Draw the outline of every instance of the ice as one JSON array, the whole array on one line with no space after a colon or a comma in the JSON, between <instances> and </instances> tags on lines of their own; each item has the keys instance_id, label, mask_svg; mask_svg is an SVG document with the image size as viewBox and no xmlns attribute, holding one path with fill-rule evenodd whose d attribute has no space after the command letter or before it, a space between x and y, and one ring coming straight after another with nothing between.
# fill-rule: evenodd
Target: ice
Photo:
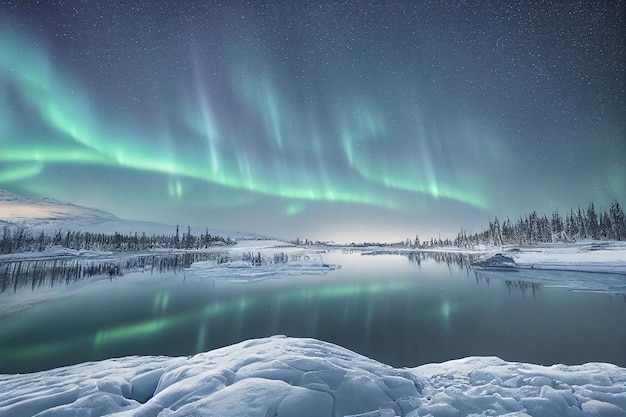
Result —
<instances>
[{"instance_id":1,"label":"ice","mask_svg":"<svg viewBox=\"0 0 626 417\"><path fill-rule=\"evenodd\" d=\"M587 402L582 404L582 411L586 414L594 417L598 416L607 417L624 417L624 409L612 404L595 400L591 400Z\"/></svg>"},{"instance_id":2,"label":"ice","mask_svg":"<svg viewBox=\"0 0 626 417\"><path fill-rule=\"evenodd\" d=\"M126 357L82 364L30 374L0 376L0 415L5 416L145 416L288 416L309 417L360 416L364 417L421 416L560 416L626 416L626 369L609 364L595 363L573 366L558 365L548 366L509 362L493 357L472 357L441 363L398 369L364 357L339 346L315 339L276 337L250 340L190 357Z\"/></svg>"},{"instance_id":3,"label":"ice","mask_svg":"<svg viewBox=\"0 0 626 417\"><path fill-rule=\"evenodd\" d=\"M217 279L244 282L252 282L274 278L280 278L298 275L312 275L323 274L341 268L340 265L324 263L322 255L326 251L318 250L304 249L281 241L257 239L259 240L240 240L232 247L227 248L230 260L226 262L208 261L195 262L187 270L188 275L202 278ZM257 262L241 259L246 253L255 258L260 257Z\"/></svg>"},{"instance_id":4,"label":"ice","mask_svg":"<svg viewBox=\"0 0 626 417\"><path fill-rule=\"evenodd\" d=\"M504 279L537 283L547 287L558 287L576 291L598 292L616 294L626 294L626 242L587 241L574 244L548 244L510 249L506 249L506 255L512 257L516 264L516 268L510 268L506 271L483 268L474 268L478 278L493 279ZM492 256L491 252L485 256Z\"/></svg>"},{"instance_id":5,"label":"ice","mask_svg":"<svg viewBox=\"0 0 626 417\"><path fill-rule=\"evenodd\" d=\"M291 261L284 263L270 263L259 265L252 265L248 262L242 261L233 261L225 263L220 263L213 261L204 261L194 263L187 271L190 276L197 276L201 278L219 279L243 282L253 282L273 278L277 278L296 275L308 275L323 274L333 270L341 268L340 265L323 263L322 258L299 261Z\"/></svg>"},{"instance_id":6,"label":"ice","mask_svg":"<svg viewBox=\"0 0 626 417\"><path fill-rule=\"evenodd\" d=\"M547 244L519 248L519 252L511 254L518 265L538 269L549 269L588 272L613 272L626 274L626 242L592 241L586 241L574 244Z\"/></svg>"},{"instance_id":7,"label":"ice","mask_svg":"<svg viewBox=\"0 0 626 417\"><path fill-rule=\"evenodd\" d=\"M450 397L440 401L454 406L454 401L461 401L456 408L460 410L465 406L480 406L484 410L499 412L523 413L514 415L547 416L587 416L594 414L584 414L585 407L596 408L595 403L585 406L587 402L599 400L602 404L597 409L620 411L615 415L626 416L626 370L610 364L591 363L577 366L554 365L549 367L529 364L506 362L495 357L486 358L473 357L437 364L423 365L412 370L429 380L425 394L432 390L438 394L445 393ZM611 393L606 395L607 387Z\"/></svg>"},{"instance_id":8,"label":"ice","mask_svg":"<svg viewBox=\"0 0 626 417\"><path fill-rule=\"evenodd\" d=\"M557 365L545 366L504 361L495 357L470 357L442 363L399 369L377 362L335 345L314 339L273 337L246 341L190 357L126 357L82 364L30 374L0 375L0 416L186 416L359 416L363 417L424 416L506 416L510 417L581 416L626 416L626 369L609 364L591 363L574 366ZM494 273L493 278L514 278L577 290L626 293L626 243L589 241L575 244L544 245L522 248L497 248L513 258L519 267L516 272ZM50 230L58 229L128 233L139 231L150 233L173 233L173 226L124 221L104 212L47 200L32 201L0 191L0 217L14 223ZM323 263L321 252L302 250L276 240L242 240L247 235L216 232L241 239L228 251L234 260L249 250L269 256L279 250L298 255L286 263L267 262L256 265L237 260L222 264L211 261L194 263L188 271L190 275L249 282L262 279L328 272L340 266ZM59 248L48 248L45 253L6 255L4 260L40 257L48 259L72 257L86 259L107 257L112 254L75 252ZM55 293L29 300L34 303L59 295ZM482 252L490 257L495 252L490 248ZM72 294L64 288L64 295Z\"/></svg>"}]
</instances>

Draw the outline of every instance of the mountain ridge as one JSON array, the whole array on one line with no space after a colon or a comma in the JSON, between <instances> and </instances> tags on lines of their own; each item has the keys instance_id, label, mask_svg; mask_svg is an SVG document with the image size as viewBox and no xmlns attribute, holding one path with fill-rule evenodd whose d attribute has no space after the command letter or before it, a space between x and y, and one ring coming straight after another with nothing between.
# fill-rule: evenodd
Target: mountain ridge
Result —
<instances>
[{"instance_id":1,"label":"mountain ridge","mask_svg":"<svg viewBox=\"0 0 626 417\"><path fill-rule=\"evenodd\" d=\"M40 198L23 196L0 188L0 226L23 226L31 229L48 231L63 230L79 230L85 232L130 234L134 233L159 234L175 234L177 226L155 222L123 219L113 214L103 210L60 201L52 198L44 197ZM260 234L222 230L209 227L209 233L225 237L238 238L266 238ZM180 224L181 230L185 230L188 225L194 234L205 233L206 226Z\"/></svg>"}]
</instances>

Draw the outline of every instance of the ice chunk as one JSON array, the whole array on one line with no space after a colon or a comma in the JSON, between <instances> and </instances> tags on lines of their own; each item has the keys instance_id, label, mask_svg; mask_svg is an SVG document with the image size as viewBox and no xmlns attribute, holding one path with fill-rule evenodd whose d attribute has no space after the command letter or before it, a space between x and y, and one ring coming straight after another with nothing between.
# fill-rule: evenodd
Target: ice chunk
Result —
<instances>
[{"instance_id":1,"label":"ice chunk","mask_svg":"<svg viewBox=\"0 0 626 417\"><path fill-rule=\"evenodd\" d=\"M582 404L582 411L590 416L595 417L622 417L626 416L626 411L620 407L616 405L596 400L591 400Z\"/></svg>"}]
</instances>

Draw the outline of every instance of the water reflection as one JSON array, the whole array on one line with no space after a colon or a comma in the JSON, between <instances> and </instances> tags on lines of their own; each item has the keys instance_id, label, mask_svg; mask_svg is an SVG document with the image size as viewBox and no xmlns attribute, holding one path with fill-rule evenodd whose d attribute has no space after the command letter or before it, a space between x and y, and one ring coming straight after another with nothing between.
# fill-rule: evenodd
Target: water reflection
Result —
<instances>
[{"instance_id":1,"label":"water reflection","mask_svg":"<svg viewBox=\"0 0 626 417\"><path fill-rule=\"evenodd\" d=\"M34 291L39 288L48 288L66 284L75 283L91 277L104 277L112 280L128 272L144 272L152 274L170 272L178 273L189 267L194 262L211 260L218 262L228 262L229 258L227 252L186 252L182 253L126 255L104 259L47 259L0 262L0 293L11 291L16 292L20 289L25 289L29 288Z\"/></svg>"},{"instance_id":2,"label":"water reflection","mask_svg":"<svg viewBox=\"0 0 626 417\"><path fill-rule=\"evenodd\" d=\"M453 252L406 251L400 250L374 250L361 252L363 256L392 255L399 255L407 257L410 263L420 267L423 261L428 260L432 260L439 264L446 264L449 268L454 267L458 267L459 270L468 270L472 263L478 259L478 255L469 253Z\"/></svg>"},{"instance_id":3,"label":"water reflection","mask_svg":"<svg viewBox=\"0 0 626 417\"><path fill-rule=\"evenodd\" d=\"M34 291L39 288L49 288L78 282L87 278L100 277L112 280L128 272L164 273L171 272L178 273L183 272L195 262L209 260L223 263L231 260L227 251L211 252L193 252L158 254L141 254L93 259L43 259L0 262L0 294L10 291L15 293L20 289L30 289ZM478 285L489 285L491 277L471 268L471 264L478 259L478 255L453 252L434 252L386 250L365 251L359 250L342 250L342 253L360 252L362 256L402 255L413 265L421 269L423 262L429 260L446 265L450 272L456 270L474 274ZM510 290L524 293L530 290L533 294L541 288L541 284L504 279L504 283ZM502 280L501 276L497 279Z\"/></svg>"},{"instance_id":4,"label":"water reflection","mask_svg":"<svg viewBox=\"0 0 626 417\"><path fill-rule=\"evenodd\" d=\"M146 272L151 274L175 272L182 273L195 262L201 261L228 262L232 260L226 251L189 251L178 253L152 253L97 255L90 259L75 255L70 259L58 257L54 258L18 260L0 262L0 293L15 293L22 288L34 291L41 288L50 288L73 283L94 277L113 280L127 272ZM463 272L468 276L474 276L477 285L489 285L493 280L504 283L510 292L531 293L534 297L543 287L557 285L565 280L569 282L584 282L587 287L574 289L624 294L623 284L617 283L613 274L595 273L591 281L587 272L577 271L526 268L506 271L481 269L471 267L481 255L471 253L388 250L342 249L341 253L346 254L357 253L363 256L387 256L392 255L405 257L411 265L421 269L426 262L433 262L439 265L445 265L451 275L457 272ZM287 262L291 259L284 253L274 254L273 263ZM255 255L251 253L242 255L242 259L249 255L254 266L261 262L261 254ZM271 263L273 258L262 259Z\"/></svg>"},{"instance_id":5,"label":"water reflection","mask_svg":"<svg viewBox=\"0 0 626 417\"><path fill-rule=\"evenodd\" d=\"M473 355L496 355L506 359L548 364L599 361L625 363L624 334L620 331L626 313L621 296L616 298L547 288L535 299L541 285L521 280L523 273L509 273L510 279L502 279L507 273L475 274L470 266L472 259L460 254L413 252L365 258L358 253L344 255L339 251L326 256L346 267L327 275L258 281L251 285L219 280L213 283L197 279L172 279L173 273L195 261L181 254L132 261L138 271L115 283L103 282L57 302L55 293L33 308L0 320L0 372L24 372L130 354L182 356L216 348L250 338L281 334L300 337L313 337L338 344L394 366L409 366ZM8 294L7 299L20 299L20 295ZM141 275L141 271L155 272L155 276Z\"/></svg>"},{"instance_id":6,"label":"water reflection","mask_svg":"<svg viewBox=\"0 0 626 417\"><path fill-rule=\"evenodd\" d=\"M503 282L507 288L509 293L512 294L516 292L521 294L525 296L528 292L532 293L533 298L536 297L537 292L543 288L542 284L535 282L520 280L503 279L499 277L500 278L496 278L496 282ZM485 274L478 271L474 271L474 275L476 280L477 285L483 285L490 286L492 278L488 275Z\"/></svg>"},{"instance_id":7,"label":"water reflection","mask_svg":"<svg viewBox=\"0 0 626 417\"><path fill-rule=\"evenodd\" d=\"M390 255L400 255L406 257L411 264L421 269L423 261L431 260L438 264L445 264L450 272L454 270L463 271L469 275L470 273L474 275L477 285L484 285L489 286L493 278L494 280L504 283L510 293L516 292L525 295L530 292L534 298L537 292L544 286L540 283L520 279L516 274L517 271L486 271L473 268L471 265L479 259L479 255L467 253L451 252L405 251L376 250L361 253L365 256ZM506 278L510 275L510 279Z\"/></svg>"}]
</instances>

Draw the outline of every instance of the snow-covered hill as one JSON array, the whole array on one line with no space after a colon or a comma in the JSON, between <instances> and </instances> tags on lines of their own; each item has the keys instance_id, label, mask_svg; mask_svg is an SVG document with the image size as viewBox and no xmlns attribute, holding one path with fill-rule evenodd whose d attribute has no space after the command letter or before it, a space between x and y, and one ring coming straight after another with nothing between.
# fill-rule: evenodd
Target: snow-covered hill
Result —
<instances>
[{"instance_id":1,"label":"snow-covered hill","mask_svg":"<svg viewBox=\"0 0 626 417\"><path fill-rule=\"evenodd\" d=\"M252 340L189 357L127 357L88 363L31 374L15 375L0 375L0 415L13 416L173 416L245 416L328 417L351 416L371 417L418 416L497 416L524 417L559 416L563 417L626 416L626 369L599 363L576 366L555 365L548 367L503 361L494 357L473 357L442 363L399 369L378 362L336 345L314 339L287 338L283 336Z\"/></svg>"},{"instance_id":2,"label":"snow-covered hill","mask_svg":"<svg viewBox=\"0 0 626 417\"><path fill-rule=\"evenodd\" d=\"M49 232L60 230L69 230L86 232L131 234L135 233L158 234L174 234L177 226L153 222L125 220L105 211L63 202L48 198L34 198L18 195L0 188L0 224L21 225L38 230L42 229ZM209 233L216 235L238 239L243 238L261 238L262 236L252 233L243 233L210 228ZM205 225L192 225L192 234L200 234L205 232ZM181 224L181 233L186 232L187 224Z\"/></svg>"},{"instance_id":3,"label":"snow-covered hill","mask_svg":"<svg viewBox=\"0 0 626 417\"><path fill-rule=\"evenodd\" d=\"M6 222L14 223L32 227L57 227L60 225L72 224L78 226L93 226L107 222L113 222L122 220L112 214L97 209L89 208L68 203L64 203L48 198L32 198L19 195L0 189L0 218Z\"/></svg>"}]
</instances>

